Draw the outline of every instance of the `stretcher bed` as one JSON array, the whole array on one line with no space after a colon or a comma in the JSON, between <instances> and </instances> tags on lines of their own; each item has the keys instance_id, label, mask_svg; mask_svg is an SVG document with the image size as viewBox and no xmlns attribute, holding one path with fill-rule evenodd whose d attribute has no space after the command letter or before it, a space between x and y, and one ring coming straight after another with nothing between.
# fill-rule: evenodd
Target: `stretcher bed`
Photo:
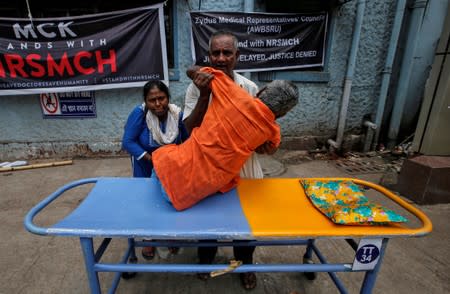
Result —
<instances>
[{"instance_id":1,"label":"stretcher bed","mask_svg":"<svg viewBox=\"0 0 450 294\"><path fill-rule=\"evenodd\" d=\"M210 196L191 208L180 212L175 210L160 194L159 186L152 179L136 178L90 178L73 182L60 188L30 210L25 218L24 225L30 232L41 235L80 237L91 293L101 293L98 272L117 272L108 293L114 293L121 278L129 278L134 272L209 272L229 269L228 264L138 264L134 248L145 246L175 246L182 247L212 246L245 246L306 245L306 250L302 264L255 264L238 266L232 272L304 272L309 279L315 279L315 272L327 272L341 293L348 293L335 272L366 271L360 293L371 293L382 262L384 252L389 239L395 237L415 237L425 235L433 230L431 222L422 212L383 187L359 179L327 178L322 180L350 180L357 184L377 191L399 205L420 220L421 226L414 228L397 224L382 226L352 226L336 225L314 207L306 196L298 178L280 179L242 180L237 188L227 193ZM33 223L34 217L49 204L68 190L85 184L94 184L88 195L77 208L59 222L47 228L40 227ZM328 263L326 258L315 244L315 239L334 238L344 239L355 251L355 255L348 257L347 263ZM112 238L123 238L129 242L121 260L116 264L100 262L102 257ZM102 237L103 241L98 248L94 248L93 237ZM314 253L320 263L315 264L311 261ZM212 240L207 242L195 242L198 240ZM143 239L158 240L144 242ZM353 238L360 239L359 244Z\"/></svg>"}]
</instances>

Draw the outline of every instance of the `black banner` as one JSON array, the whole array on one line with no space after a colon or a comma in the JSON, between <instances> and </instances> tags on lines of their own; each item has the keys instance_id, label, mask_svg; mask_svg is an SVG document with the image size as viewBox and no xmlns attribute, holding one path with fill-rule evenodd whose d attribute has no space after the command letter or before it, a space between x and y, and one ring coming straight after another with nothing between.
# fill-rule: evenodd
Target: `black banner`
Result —
<instances>
[{"instance_id":1,"label":"black banner","mask_svg":"<svg viewBox=\"0 0 450 294\"><path fill-rule=\"evenodd\" d=\"M192 51L194 62L198 65L205 65L209 64L208 55L208 42L212 33L218 30L224 30L233 32L238 37L240 54L236 69L242 71L258 71L323 66L328 13L304 14L278 14L256 13L212 12L191 12L192 36Z\"/></svg>"},{"instance_id":2,"label":"black banner","mask_svg":"<svg viewBox=\"0 0 450 294\"><path fill-rule=\"evenodd\" d=\"M107 13L74 17L39 19L22 19L0 18L0 95L78 91L142 86L147 80L168 80L168 74L163 19L162 4L153 6Z\"/></svg>"}]
</instances>

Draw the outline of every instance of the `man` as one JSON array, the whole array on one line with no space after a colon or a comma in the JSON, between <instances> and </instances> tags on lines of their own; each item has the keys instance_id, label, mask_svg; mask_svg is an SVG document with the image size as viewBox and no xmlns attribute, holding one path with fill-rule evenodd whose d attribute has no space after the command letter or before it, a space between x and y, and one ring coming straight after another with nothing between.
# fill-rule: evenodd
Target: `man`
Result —
<instances>
[{"instance_id":1,"label":"man","mask_svg":"<svg viewBox=\"0 0 450 294\"><path fill-rule=\"evenodd\" d=\"M217 192L227 192L238 185L240 170L255 149L265 143L277 148L281 140L280 128L275 120L283 116L298 103L298 91L296 86L290 82L277 80L270 83L259 92L256 99L240 87L223 72L206 66L200 70L196 69L190 72L189 76L194 79L199 75L207 73L213 76L210 86L212 90L212 99L201 125L193 129L191 135L186 141L179 145L172 144L164 146L154 152L152 158L154 166L154 178L160 183L162 195L178 210L183 210L189 208L205 198ZM256 276L252 273L239 274L245 288L250 289L256 287ZM235 251L235 258L249 264L248 260L239 257L240 253ZM235 248L248 248L243 245ZM217 249L213 246L215 255Z\"/></svg>"},{"instance_id":2,"label":"man","mask_svg":"<svg viewBox=\"0 0 450 294\"><path fill-rule=\"evenodd\" d=\"M235 35L230 32L222 31L217 31L210 37L209 44L209 58L210 64L213 68L221 70L252 96L256 96L258 89L256 84L238 73L233 72L239 56L238 41ZM185 102L183 122L189 133L196 127L200 126L209 104L211 90L208 86L213 76L206 74L196 76L188 88L185 97ZM254 153L244 165L239 175L244 178L263 178L263 173L259 161ZM251 246L245 247L233 247L235 258L249 264L253 263L253 253L256 248ZM217 252L217 247L198 247L198 254L201 264L208 264L212 262ZM249 289L256 287L256 277L254 273L249 273L241 276L244 288ZM272 154L277 150L269 144L264 144L255 151L262 153ZM199 278L204 280L207 279L208 275L199 274Z\"/></svg>"}]
</instances>

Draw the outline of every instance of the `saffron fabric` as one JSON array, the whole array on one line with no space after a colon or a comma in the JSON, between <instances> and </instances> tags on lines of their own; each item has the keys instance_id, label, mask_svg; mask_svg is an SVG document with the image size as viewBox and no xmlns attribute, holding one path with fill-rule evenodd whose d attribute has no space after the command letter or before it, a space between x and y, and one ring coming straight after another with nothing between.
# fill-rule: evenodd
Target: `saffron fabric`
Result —
<instances>
[{"instance_id":1,"label":"saffron fabric","mask_svg":"<svg viewBox=\"0 0 450 294\"><path fill-rule=\"evenodd\" d=\"M211 81L212 99L201 125L193 129L190 138L180 145L166 145L153 152L152 157L155 170L174 207L179 211L190 207L204 198L217 192L226 192L235 187L239 180L239 171L255 149L262 144L267 141L277 147L280 143L280 129L271 110L258 99L249 94L221 71L210 68L202 68L203 71L213 74L215 78Z\"/></svg>"},{"instance_id":2,"label":"saffron fabric","mask_svg":"<svg viewBox=\"0 0 450 294\"><path fill-rule=\"evenodd\" d=\"M350 181L333 181L311 180L305 179L301 181L306 194L316 208L318 209L335 223L349 225L370 225L406 222L407 219L393 211L375 203L369 201L360 190L357 185Z\"/></svg>"},{"instance_id":3,"label":"saffron fabric","mask_svg":"<svg viewBox=\"0 0 450 294\"><path fill-rule=\"evenodd\" d=\"M258 155L255 151L248 159L245 163L240 171L241 178L263 179L264 175L262 168L258 159ZM184 107L183 114L183 120L190 116L197 103L200 96L200 91L192 81L186 91ZM252 81L240 74L235 71L233 71L234 82L242 88L248 93L252 96L255 97L258 92L258 86ZM211 95L210 98L211 101Z\"/></svg>"}]
</instances>

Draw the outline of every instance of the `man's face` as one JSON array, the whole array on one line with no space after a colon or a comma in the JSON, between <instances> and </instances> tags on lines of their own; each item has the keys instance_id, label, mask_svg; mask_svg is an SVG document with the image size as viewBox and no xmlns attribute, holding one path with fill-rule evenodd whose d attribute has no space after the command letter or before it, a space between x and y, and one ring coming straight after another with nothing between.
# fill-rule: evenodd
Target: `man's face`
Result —
<instances>
[{"instance_id":1,"label":"man's face","mask_svg":"<svg viewBox=\"0 0 450 294\"><path fill-rule=\"evenodd\" d=\"M224 73L233 78L233 72L239 55L239 51L235 47L233 43L233 39L231 36L223 35L222 36L218 36L211 40L211 45L209 54L210 64L213 67L224 72Z\"/></svg>"}]
</instances>

